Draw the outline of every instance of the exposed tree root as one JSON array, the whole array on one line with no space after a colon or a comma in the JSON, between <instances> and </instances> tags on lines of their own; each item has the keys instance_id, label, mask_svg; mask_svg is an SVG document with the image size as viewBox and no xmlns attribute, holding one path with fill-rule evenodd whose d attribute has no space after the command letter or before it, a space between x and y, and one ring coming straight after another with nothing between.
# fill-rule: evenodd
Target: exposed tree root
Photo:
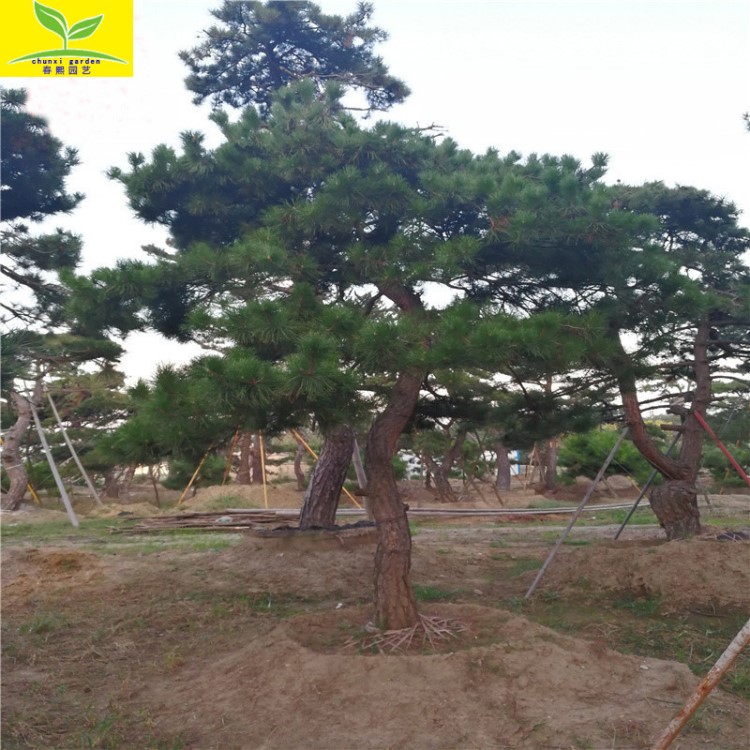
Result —
<instances>
[{"instance_id":1,"label":"exposed tree root","mask_svg":"<svg viewBox=\"0 0 750 750\"><path fill-rule=\"evenodd\" d=\"M403 652L415 645L423 647L428 644L433 650L443 641L457 638L459 633L464 631L465 627L462 623L441 618L419 615L419 621L412 627L396 630L383 631L370 624L365 628L372 635L368 635L363 638L352 638L345 643L344 648L357 648L362 651L385 653Z\"/></svg>"}]
</instances>

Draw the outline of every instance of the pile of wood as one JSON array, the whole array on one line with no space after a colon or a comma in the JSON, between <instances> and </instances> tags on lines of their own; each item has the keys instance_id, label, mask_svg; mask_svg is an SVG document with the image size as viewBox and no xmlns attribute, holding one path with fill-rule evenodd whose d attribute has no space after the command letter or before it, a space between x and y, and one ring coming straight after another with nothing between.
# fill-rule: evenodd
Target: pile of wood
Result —
<instances>
[{"instance_id":1,"label":"pile of wood","mask_svg":"<svg viewBox=\"0 0 750 750\"><path fill-rule=\"evenodd\" d=\"M134 524L125 531L142 532L160 531L183 528L198 528L222 531L239 531L251 529L268 528L269 524L284 524L295 523L299 516L299 509L228 509L220 512L187 512L174 515L134 519ZM559 515L572 513L575 509L571 507L549 508L478 509L439 507L441 508L411 508L408 512L410 516L423 516L444 518L457 517L506 517L513 520L523 516ZM630 504L590 505L585 511L599 511L629 508ZM337 513L341 516L364 516L364 510L342 509Z\"/></svg>"},{"instance_id":2,"label":"pile of wood","mask_svg":"<svg viewBox=\"0 0 750 750\"><path fill-rule=\"evenodd\" d=\"M262 527L268 524L276 524L298 519L299 511L292 509L267 510L261 509L248 509L246 510L227 510L220 512L188 512L175 515L133 519L134 524L123 531L140 532L156 532L177 529L209 529L213 531L241 531Z\"/></svg>"}]
</instances>

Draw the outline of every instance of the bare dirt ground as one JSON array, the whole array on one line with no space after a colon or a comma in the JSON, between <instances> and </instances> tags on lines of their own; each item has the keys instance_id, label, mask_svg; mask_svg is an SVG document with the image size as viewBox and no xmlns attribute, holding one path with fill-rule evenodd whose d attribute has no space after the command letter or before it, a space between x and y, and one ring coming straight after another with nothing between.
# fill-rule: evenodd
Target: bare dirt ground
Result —
<instances>
[{"instance_id":1,"label":"bare dirt ground","mask_svg":"<svg viewBox=\"0 0 750 750\"><path fill-rule=\"evenodd\" d=\"M490 519L413 521L413 582L422 613L449 622L452 635L434 648L419 642L403 653L374 653L367 645L374 546L371 534L303 541L206 532L136 535L121 532L131 517L159 512L142 498L128 505L112 505L87 515L76 533L60 511L31 510L3 517L2 582L3 627L2 748L85 748L226 750L264 748L388 749L447 748L648 748L747 618L750 607L750 542L716 540L722 518L703 539L666 543L652 518L627 528L622 541L612 542L613 525L581 525L562 548L531 602L522 597L567 519L518 523ZM710 697L673 748L747 748L750 734L750 659L746 658ZM261 488L203 489L185 505L189 510L264 504ZM285 486L275 486L270 507L297 507L301 496ZM750 496L736 496L732 528L747 527ZM522 507L544 499L527 490L503 498L508 507ZM413 508L431 501L410 485L405 496ZM494 498L466 498L464 507L497 506Z\"/></svg>"}]
</instances>

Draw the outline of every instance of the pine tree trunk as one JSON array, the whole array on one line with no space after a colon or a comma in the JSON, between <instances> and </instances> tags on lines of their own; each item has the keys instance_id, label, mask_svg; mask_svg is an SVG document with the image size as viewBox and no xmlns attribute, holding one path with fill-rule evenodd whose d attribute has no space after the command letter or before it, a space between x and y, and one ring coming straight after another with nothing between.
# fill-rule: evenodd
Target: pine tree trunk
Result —
<instances>
[{"instance_id":1,"label":"pine tree trunk","mask_svg":"<svg viewBox=\"0 0 750 750\"><path fill-rule=\"evenodd\" d=\"M667 482L654 488L650 495L650 503L652 508L667 536L667 540L683 539L699 534L701 530L695 483L676 480Z\"/></svg>"},{"instance_id":2,"label":"pine tree trunk","mask_svg":"<svg viewBox=\"0 0 750 750\"><path fill-rule=\"evenodd\" d=\"M369 432L365 453L365 464L368 480L367 490L378 531L378 540L375 562L375 616L378 627L389 629L399 629L414 626L418 621L417 605L410 584L411 540L405 506L399 496L392 463L398 440L416 405L422 380L421 375L403 373L399 376L385 408L375 420Z\"/></svg>"},{"instance_id":3,"label":"pine tree trunk","mask_svg":"<svg viewBox=\"0 0 750 750\"><path fill-rule=\"evenodd\" d=\"M551 438L547 443L544 453L544 486L546 491L552 491L556 489L557 485L557 471L558 449L558 443L556 438Z\"/></svg>"},{"instance_id":4,"label":"pine tree trunk","mask_svg":"<svg viewBox=\"0 0 750 750\"><path fill-rule=\"evenodd\" d=\"M326 434L323 449L313 470L300 513L299 528L303 530L315 527L329 528L335 526L335 518L341 492L351 460L354 443L354 431L349 425L339 425Z\"/></svg>"},{"instance_id":5,"label":"pine tree trunk","mask_svg":"<svg viewBox=\"0 0 750 750\"><path fill-rule=\"evenodd\" d=\"M239 464L236 479L236 483L242 485L247 485L251 484L250 465L251 437L250 432L243 432L240 437L239 441L240 445L240 453Z\"/></svg>"},{"instance_id":6,"label":"pine tree trunk","mask_svg":"<svg viewBox=\"0 0 750 750\"><path fill-rule=\"evenodd\" d=\"M294 473L296 478L298 491L304 491L304 486L305 475L302 467L302 461L304 456L305 450L302 444L298 442L294 460Z\"/></svg>"},{"instance_id":7,"label":"pine tree trunk","mask_svg":"<svg viewBox=\"0 0 750 750\"><path fill-rule=\"evenodd\" d=\"M119 498L120 491L119 482L119 475L120 473L116 467L106 471L105 478L104 493L107 498L111 499L115 499Z\"/></svg>"},{"instance_id":8,"label":"pine tree trunk","mask_svg":"<svg viewBox=\"0 0 750 750\"><path fill-rule=\"evenodd\" d=\"M11 392L10 399L17 416L15 423L6 431L3 438L2 463L10 482L8 490L3 496L0 506L4 510L17 510L20 506L26 493L28 482L28 475L22 460L20 449L31 422L32 416L31 407L28 401L16 392ZM32 397L37 404L41 399L41 384L38 382Z\"/></svg>"},{"instance_id":9,"label":"pine tree trunk","mask_svg":"<svg viewBox=\"0 0 750 750\"><path fill-rule=\"evenodd\" d=\"M251 478L251 482L254 484L263 484L265 480L263 473L263 462L261 459L261 449L262 451L260 436L259 434L254 434L252 440L250 450Z\"/></svg>"},{"instance_id":10,"label":"pine tree trunk","mask_svg":"<svg viewBox=\"0 0 750 750\"><path fill-rule=\"evenodd\" d=\"M511 486L511 463L508 454L508 450L502 441L497 441L495 445L495 450L497 458L496 465L496 479L495 486L497 490L510 490Z\"/></svg>"},{"instance_id":11,"label":"pine tree trunk","mask_svg":"<svg viewBox=\"0 0 750 750\"><path fill-rule=\"evenodd\" d=\"M136 464L130 464L125 470L120 488L119 497L125 502L129 502L130 498L130 492L135 473L137 466Z\"/></svg>"},{"instance_id":12,"label":"pine tree trunk","mask_svg":"<svg viewBox=\"0 0 750 750\"><path fill-rule=\"evenodd\" d=\"M663 454L648 435L638 402L635 380L631 369L625 366L620 374L620 387L626 420L633 442L642 454L665 477L666 483L653 489L650 496L652 507L669 540L683 538L700 533L700 517L696 502L697 492L696 483L703 450L703 429L693 414L697 412L704 416L711 399L711 376L708 358L709 324L705 321L698 326L694 344L692 368L695 386L690 410L682 410L682 438L679 457L672 459ZM628 361L623 349L620 355L620 362Z\"/></svg>"},{"instance_id":13,"label":"pine tree trunk","mask_svg":"<svg viewBox=\"0 0 750 750\"><path fill-rule=\"evenodd\" d=\"M437 501L447 503L455 503L458 499L448 478L447 473L443 470L442 466L433 461L432 466L432 476L435 490L437 494Z\"/></svg>"}]
</instances>

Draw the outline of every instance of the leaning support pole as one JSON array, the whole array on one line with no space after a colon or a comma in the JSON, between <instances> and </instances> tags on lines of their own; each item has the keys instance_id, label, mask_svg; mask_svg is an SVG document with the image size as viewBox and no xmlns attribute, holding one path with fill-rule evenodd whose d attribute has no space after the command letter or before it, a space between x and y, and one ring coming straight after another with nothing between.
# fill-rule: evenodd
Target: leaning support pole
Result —
<instances>
[{"instance_id":1,"label":"leaning support pole","mask_svg":"<svg viewBox=\"0 0 750 750\"><path fill-rule=\"evenodd\" d=\"M264 502L264 507L268 509L267 481L265 463L265 446L262 432L258 433L260 455Z\"/></svg>"},{"instance_id":2,"label":"leaning support pole","mask_svg":"<svg viewBox=\"0 0 750 750\"><path fill-rule=\"evenodd\" d=\"M741 467L736 460L709 426L701 414L696 411L693 415L727 458L732 466L747 485L750 486L750 478Z\"/></svg>"},{"instance_id":3,"label":"leaning support pole","mask_svg":"<svg viewBox=\"0 0 750 750\"><path fill-rule=\"evenodd\" d=\"M705 699L718 683L742 651L750 642L750 620L748 620L715 664L702 680L680 711L673 719L652 747L652 750L667 750L688 721Z\"/></svg>"},{"instance_id":4,"label":"leaning support pole","mask_svg":"<svg viewBox=\"0 0 750 750\"><path fill-rule=\"evenodd\" d=\"M60 428L66 444L71 454L97 505L103 508L103 503L100 498L74 447L65 428L49 391L46 391L47 398L58 425Z\"/></svg>"},{"instance_id":5,"label":"leaning support pole","mask_svg":"<svg viewBox=\"0 0 750 750\"><path fill-rule=\"evenodd\" d=\"M69 518L74 528L79 528L79 522L74 511L68 494L53 458L50 448L45 435L39 418L38 413L33 401L29 401L30 406L35 426L37 431L50 468L61 496Z\"/></svg>"},{"instance_id":6,"label":"leaning support pole","mask_svg":"<svg viewBox=\"0 0 750 750\"><path fill-rule=\"evenodd\" d=\"M212 449L212 446L210 446L200 461L192 476L177 502L177 506L180 506L183 502L188 492L192 486L196 479L203 465L207 459Z\"/></svg>"},{"instance_id":7,"label":"leaning support pole","mask_svg":"<svg viewBox=\"0 0 750 750\"><path fill-rule=\"evenodd\" d=\"M658 473L658 470L654 469L641 489L639 494L630 510L615 535L613 540L617 540L635 512L642 499ZM678 433L674 438L667 450L665 455L669 456L676 445L682 434Z\"/></svg>"},{"instance_id":8,"label":"leaning support pole","mask_svg":"<svg viewBox=\"0 0 750 750\"><path fill-rule=\"evenodd\" d=\"M616 442L599 471L595 479L571 518L571 520L545 561L524 597L526 599L530 598L551 562L552 561L585 507L594 491L594 490L601 480L607 468L615 456L627 434L629 428L625 427L620 434Z\"/></svg>"}]
</instances>

